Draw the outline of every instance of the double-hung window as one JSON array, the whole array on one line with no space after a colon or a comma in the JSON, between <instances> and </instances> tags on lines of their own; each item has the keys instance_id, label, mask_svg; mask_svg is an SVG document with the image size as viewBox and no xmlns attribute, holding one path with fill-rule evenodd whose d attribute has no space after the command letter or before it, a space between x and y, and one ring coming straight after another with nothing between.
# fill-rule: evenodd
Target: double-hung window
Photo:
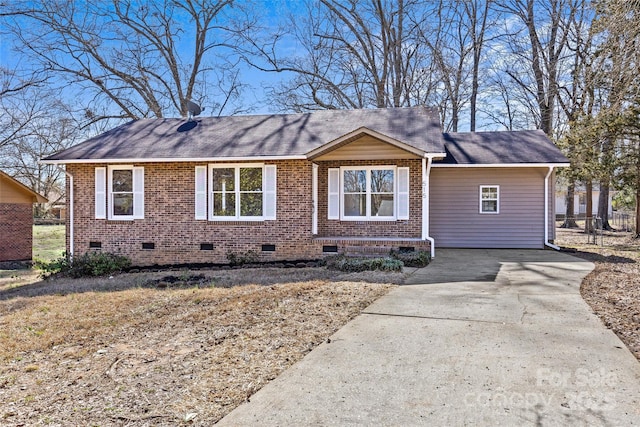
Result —
<instances>
[{"instance_id":1,"label":"double-hung window","mask_svg":"<svg viewBox=\"0 0 640 427\"><path fill-rule=\"evenodd\" d=\"M329 169L329 219L383 221L401 219L408 219L408 191L409 169L392 166L350 166L337 169Z\"/></svg>"},{"instance_id":2,"label":"double-hung window","mask_svg":"<svg viewBox=\"0 0 640 427\"><path fill-rule=\"evenodd\" d=\"M196 219L208 219L213 221L244 220L250 221L275 219L276 167L272 165L252 164L232 164L230 165L209 165L207 178L207 168L203 166L196 167Z\"/></svg>"},{"instance_id":3,"label":"double-hung window","mask_svg":"<svg viewBox=\"0 0 640 427\"><path fill-rule=\"evenodd\" d=\"M499 214L499 186L495 185L480 185L480 213L487 214Z\"/></svg>"},{"instance_id":4,"label":"double-hung window","mask_svg":"<svg viewBox=\"0 0 640 427\"><path fill-rule=\"evenodd\" d=\"M213 166L211 170L211 206L213 219L256 219L263 217L263 168L250 166L220 167Z\"/></svg>"},{"instance_id":5,"label":"double-hung window","mask_svg":"<svg viewBox=\"0 0 640 427\"><path fill-rule=\"evenodd\" d=\"M395 220L395 167L370 167L362 168L343 167L342 172L342 215L343 219L365 220L369 219L388 220Z\"/></svg>"},{"instance_id":6,"label":"double-hung window","mask_svg":"<svg viewBox=\"0 0 640 427\"><path fill-rule=\"evenodd\" d=\"M127 220L140 219L144 218L144 168L127 165L112 165L107 168L99 167L95 169L95 217L99 219L107 218L113 220Z\"/></svg>"}]
</instances>

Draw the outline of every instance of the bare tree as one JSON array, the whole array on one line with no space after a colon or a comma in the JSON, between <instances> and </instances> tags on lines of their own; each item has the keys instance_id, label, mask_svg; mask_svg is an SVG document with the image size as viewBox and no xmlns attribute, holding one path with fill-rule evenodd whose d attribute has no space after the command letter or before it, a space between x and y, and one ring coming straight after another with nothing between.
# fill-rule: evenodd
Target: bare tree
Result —
<instances>
[{"instance_id":1,"label":"bare tree","mask_svg":"<svg viewBox=\"0 0 640 427\"><path fill-rule=\"evenodd\" d=\"M38 162L41 158L74 144L88 135L80 129L81 123L75 119L68 107L58 100L57 95L40 87L31 87L12 94L11 98L4 98L0 110L0 117L11 117L7 128L2 130L12 136L0 150L0 169L4 170L35 191L50 199L52 195L59 196L64 194L64 173L53 165L43 165ZM40 205L38 214L45 214Z\"/></svg>"},{"instance_id":2,"label":"bare tree","mask_svg":"<svg viewBox=\"0 0 640 427\"><path fill-rule=\"evenodd\" d=\"M21 77L17 76L15 71L0 67L0 148L9 144L15 139L21 137L28 131L27 127L27 123L22 121L25 111L18 112L17 103L23 98L25 93L44 84L46 78L42 73L35 74L31 74L26 77ZM32 110L27 112L31 117L40 113Z\"/></svg>"},{"instance_id":3,"label":"bare tree","mask_svg":"<svg viewBox=\"0 0 640 427\"><path fill-rule=\"evenodd\" d=\"M482 52L485 44L486 38L487 27L490 26L489 18L492 0L474 1L463 1L464 12L469 22L469 31L472 43L472 55L473 59L472 76L470 103L470 131L474 132L476 128L477 102L479 87L479 82L480 68L482 57ZM495 15L493 19L495 23Z\"/></svg>"},{"instance_id":4,"label":"bare tree","mask_svg":"<svg viewBox=\"0 0 640 427\"><path fill-rule=\"evenodd\" d=\"M462 109L469 102L471 87L469 78L472 73L469 64L473 49L472 36L469 30L469 23L464 20L464 12L460 6L462 2L449 2L441 0L435 10L431 20L431 25L420 27L421 41L429 47L432 59L438 71L438 77L441 83L441 87L438 104L441 110L442 120L446 131L457 132Z\"/></svg>"},{"instance_id":5,"label":"bare tree","mask_svg":"<svg viewBox=\"0 0 640 427\"><path fill-rule=\"evenodd\" d=\"M570 33L569 29L579 6L580 0L550 0L542 2L535 0L510 0L498 2L500 9L519 20L521 28L507 35L512 57L505 70L515 84L522 88L536 103L536 111L531 111L539 118L538 127L551 136L554 130L554 113L558 100L558 85L561 71L564 67L563 62L567 60L566 49Z\"/></svg>"},{"instance_id":6,"label":"bare tree","mask_svg":"<svg viewBox=\"0 0 640 427\"><path fill-rule=\"evenodd\" d=\"M318 0L305 2L307 13L291 16L286 28L265 39L244 33L239 35L247 46L244 59L261 71L287 73L293 78L273 88L273 95L285 109L297 111L325 109L411 106L429 97L435 83L429 80L430 67L426 66L428 53L422 44L418 42L418 30L425 21L425 2L418 0L396 0L385 2L378 0L357 1ZM302 50L292 55L283 55L281 45L293 40Z\"/></svg>"},{"instance_id":7,"label":"bare tree","mask_svg":"<svg viewBox=\"0 0 640 427\"><path fill-rule=\"evenodd\" d=\"M229 99L237 95L240 85L237 78L229 78L229 72L233 76L233 66L221 58L231 55L229 40L232 33L239 30L237 25L247 25L246 21L230 18L226 13L231 10L232 0L137 1L129 0L88 0L83 2L61 1L14 4L5 15L5 23L17 39L22 52L51 73L64 79L65 84L82 90L81 98L91 105L102 102L114 106L101 114L96 113L97 108L88 107L87 114L93 121L112 118L162 117L176 111L183 116L187 114L187 100L208 100L206 105L212 109L230 108ZM208 93L205 84L222 87L222 96Z\"/></svg>"},{"instance_id":8,"label":"bare tree","mask_svg":"<svg viewBox=\"0 0 640 427\"><path fill-rule=\"evenodd\" d=\"M600 153L600 188L598 214L603 220L603 228L612 229L608 221L609 195L612 178L622 159L617 143L627 130L620 130L616 124L621 116L640 100L640 78L637 71L640 66L640 1L604 0L595 3L598 18L594 25L603 39L600 49L593 55L593 65L596 75L596 89L602 91L603 95L599 97L601 104L597 112L596 123L600 123L604 130L599 133L603 135Z\"/></svg>"},{"instance_id":9,"label":"bare tree","mask_svg":"<svg viewBox=\"0 0 640 427\"><path fill-rule=\"evenodd\" d=\"M557 119L558 125L563 121L569 128L566 132L568 144L564 144L564 152L573 162L571 168L563 173L569 179L566 201L565 221L560 227L567 228L577 228L573 203L577 181L584 182L586 193L586 217L592 217L593 164L598 160L593 154L594 141L585 134L583 117L591 117L595 100L593 87L594 75L591 65L594 50L592 25L595 18L593 10L589 8L585 0L581 0L574 3L575 12L569 15L570 20L566 24L567 39L565 49L571 61L563 61L566 69L560 69L557 80L558 90L557 98L563 117ZM589 232L592 222L585 220L585 232Z\"/></svg>"}]
</instances>

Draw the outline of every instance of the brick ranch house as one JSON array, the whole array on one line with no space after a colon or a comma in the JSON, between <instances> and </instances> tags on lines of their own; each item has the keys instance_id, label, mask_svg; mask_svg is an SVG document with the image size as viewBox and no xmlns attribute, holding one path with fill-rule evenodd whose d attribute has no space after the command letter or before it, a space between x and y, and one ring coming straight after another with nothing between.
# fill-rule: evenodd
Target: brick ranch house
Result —
<instances>
[{"instance_id":1,"label":"brick ranch house","mask_svg":"<svg viewBox=\"0 0 640 427\"><path fill-rule=\"evenodd\" d=\"M437 111L424 107L404 108L314 112L303 114L135 120L45 159L45 163L66 165L69 210L67 248L76 255L91 251L106 251L128 255L136 265L227 262L227 252L257 251L262 261L316 259L335 252L363 251L380 252L395 248L425 249L435 253L435 247L534 248L554 247L554 169L570 163L541 131L442 134Z\"/></svg>"},{"instance_id":2,"label":"brick ranch house","mask_svg":"<svg viewBox=\"0 0 640 427\"><path fill-rule=\"evenodd\" d=\"M0 172L0 262L11 261L28 261L32 259L33 233L33 203L47 203L47 199L40 195L2 171Z\"/></svg>"}]
</instances>

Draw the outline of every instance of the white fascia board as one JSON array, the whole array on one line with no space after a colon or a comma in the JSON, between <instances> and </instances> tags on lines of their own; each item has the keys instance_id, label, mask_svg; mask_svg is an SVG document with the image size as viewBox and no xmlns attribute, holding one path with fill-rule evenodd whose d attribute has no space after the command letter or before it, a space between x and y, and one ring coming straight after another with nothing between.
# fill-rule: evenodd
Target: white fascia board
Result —
<instances>
[{"instance_id":1,"label":"white fascia board","mask_svg":"<svg viewBox=\"0 0 640 427\"><path fill-rule=\"evenodd\" d=\"M529 168L534 167L542 167L546 168L551 167L570 167L570 163L515 163L493 164L435 164L431 164L433 168L521 168L525 167Z\"/></svg>"},{"instance_id":2,"label":"white fascia board","mask_svg":"<svg viewBox=\"0 0 640 427\"><path fill-rule=\"evenodd\" d=\"M222 157L200 158L144 158L138 159L134 158L118 159L111 159L107 158L99 159L83 159L61 160L41 160L40 163L45 164L87 164L137 163L172 163L179 162L183 163L192 162L200 163L221 162L243 162L289 160L307 160L306 155L293 155L291 156L261 156L239 157Z\"/></svg>"}]
</instances>

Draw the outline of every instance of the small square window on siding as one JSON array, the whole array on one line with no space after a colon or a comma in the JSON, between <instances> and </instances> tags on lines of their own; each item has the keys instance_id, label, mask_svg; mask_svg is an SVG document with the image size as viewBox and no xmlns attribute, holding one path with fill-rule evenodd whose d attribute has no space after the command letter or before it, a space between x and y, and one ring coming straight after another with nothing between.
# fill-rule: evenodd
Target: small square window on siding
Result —
<instances>
[{"instance_id":1,"label":"small square window on siding","mask_svg":"<svg viewBox=\"0 0 640 427\"><path fill-rule=\"evenodd\" d=\"M495 185L481 185L480 188L479 212L482 214L499 214L499 186Z\"/></svg>"}]
</instances>

